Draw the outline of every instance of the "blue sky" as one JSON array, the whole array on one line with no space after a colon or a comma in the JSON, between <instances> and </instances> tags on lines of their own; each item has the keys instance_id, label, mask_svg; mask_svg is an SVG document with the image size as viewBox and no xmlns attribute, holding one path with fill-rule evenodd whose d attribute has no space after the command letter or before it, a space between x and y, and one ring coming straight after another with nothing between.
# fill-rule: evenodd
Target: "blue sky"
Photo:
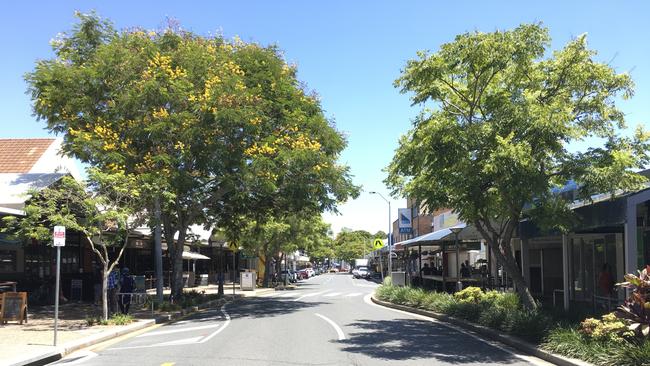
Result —
<instances>
[{"instance_id":1,"label":"blue sky","mask_svg":"<svg viewBox=\"0 0 650 366\"><path fill-rule=\"evenodd\" d=\"M415 56L416 51L426 49L435 51L440 44L451 41L456 34L474 30L489 31L512 28L523 22L542 21L550 30L554 48L559 48L574 36L588 32L590 47L600 52L596 59L610 63L619 71L629 71L637 85L634 99L620 103L630 127L650 121L650 48L648 24L650 1L540 1L536 2L514 1L392 1L202 1L113 1L65 1L35 2L27 1L4 3L0 12L0 45L3 51L0 60L0 137L45 137L47 133L31 115L30 102L22 75L33 68L35 60L52 56L48 42L59 32L71 29L74 10L87 11L94 9L102 16L111 19L118 28L132 27L159 28L168 16L177 19L184 28L206 35L221 32L227 37L238 36L247 41L278 44L284 51L287 60L298 65L300 79L320 95L327 114L348 137L349 145L341 160L351 166L357 184L363 185L365 191L360 198L340 206L341 216L325 215L335 231L344 226L372 231L387 229L387 204L380 198L366 193L375 190L389 197L382 181L386 175L381 171L390 161L400 135L408 130L411 118L419 111L391 85L406 61ZM405 200L398 199L392 202L394 220L397 208L405 205Z\"/></svg>"}]
</instances>

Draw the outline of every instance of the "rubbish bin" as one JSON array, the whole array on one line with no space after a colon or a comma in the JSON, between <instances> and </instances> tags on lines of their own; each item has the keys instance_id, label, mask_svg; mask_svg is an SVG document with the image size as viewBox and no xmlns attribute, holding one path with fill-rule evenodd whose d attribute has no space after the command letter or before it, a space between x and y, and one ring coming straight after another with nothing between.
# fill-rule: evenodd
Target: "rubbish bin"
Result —
<instances>
[{"instance_id":1,"label":"rubbish bin","mask_svg":"<svg viewBox=\"0 0 650 366\"><path fill-rule=\"evenodd\" d=\"M240 275L240 289L243 290L248 290L252 291L255 290L256 284L256 278L257 280L256 272L241 272Z\"/></svg>"},{"instance_id":2,"label":"rubbish bin","mask_svg":"<svg viewBox=\"0 0 650 366\"><path fill-rule=\"evenodd\" d=\"M392 272L391 275L392 280L392 284L395 286L405 286L406 284L406 272Z\"/></svg>"}]
</instances>

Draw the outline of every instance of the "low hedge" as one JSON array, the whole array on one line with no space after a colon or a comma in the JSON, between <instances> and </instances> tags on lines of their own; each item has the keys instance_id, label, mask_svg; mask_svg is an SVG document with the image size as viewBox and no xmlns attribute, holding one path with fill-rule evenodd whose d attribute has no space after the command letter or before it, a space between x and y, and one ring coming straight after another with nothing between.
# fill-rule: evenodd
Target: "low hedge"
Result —
<instances>
[{"instance_id":1,"label":"low hedge","mask_svg":"<svg viewBox=\"0 0 650 366\"><path fill-rule=\"evenodd\" d=\"M609 341L593 339L578 331L578 325L559 321L546 311L540 310L531 311L523 308L516 294L493 291L484 292L480 288L469 287L453 295L446 293L432 292L417 288L392 286L389 282L377 288L376 297L380 300L427 310L452 316L508 333L538 345L543 349L566 356L576 358L599 365L608 366L633 366L650 365L650 341L633 340Z\"/></svg>"}]
</instances>

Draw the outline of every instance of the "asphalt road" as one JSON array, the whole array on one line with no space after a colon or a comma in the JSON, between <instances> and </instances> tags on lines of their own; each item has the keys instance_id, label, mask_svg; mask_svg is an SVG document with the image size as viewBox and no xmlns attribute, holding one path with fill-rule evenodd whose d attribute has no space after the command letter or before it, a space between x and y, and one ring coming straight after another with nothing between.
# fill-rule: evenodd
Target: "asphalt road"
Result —
<instances>
[{"instance_id":1,"label":"asphalt road","mask_svg":"<svg viewBox=\"0 0 650 366\"><path fill-rule=\"evenodd\" d=\"M218 309L201 312L184 319L123 340L106 347L73 354L55 364L62 365L320 365L550 365L536 358L519 355L499 344L483 341L469 334L423 317L381 307L371 303L368 298L377 285L365 280L357 280L346 274L326 274L303 281L294 291L277 291L262 297L242 299Z\"/></svg>"}]
</instances>

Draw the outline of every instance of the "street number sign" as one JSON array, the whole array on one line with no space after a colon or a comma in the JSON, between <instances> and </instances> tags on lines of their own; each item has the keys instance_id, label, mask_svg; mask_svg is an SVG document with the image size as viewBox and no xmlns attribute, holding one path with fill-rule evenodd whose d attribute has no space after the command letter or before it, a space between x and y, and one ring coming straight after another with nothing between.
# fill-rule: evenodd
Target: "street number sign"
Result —
<instances>
[{"instance_id":1,"label":"street number sign","mask_svg":"<svg viewBox=\"0 0 650 366\"><path fill-rule=\"evenodd\" d=\"M53 236L53 245L58 247L62 247L65 246L66 232L65 227L63 226L56 226L54 227Z\"/></svg>"},{"instance_id":2,"label":"street number sign","mask_svg":"<svg viewBox=\"0 0 650 366\"><path fill-rule=\"evenodd\" d=\"M382 239L375 239L373 243L373 247L376 249L378 249L382 248L384 244L383 243Z\"/></svg>"}]
</instances>

